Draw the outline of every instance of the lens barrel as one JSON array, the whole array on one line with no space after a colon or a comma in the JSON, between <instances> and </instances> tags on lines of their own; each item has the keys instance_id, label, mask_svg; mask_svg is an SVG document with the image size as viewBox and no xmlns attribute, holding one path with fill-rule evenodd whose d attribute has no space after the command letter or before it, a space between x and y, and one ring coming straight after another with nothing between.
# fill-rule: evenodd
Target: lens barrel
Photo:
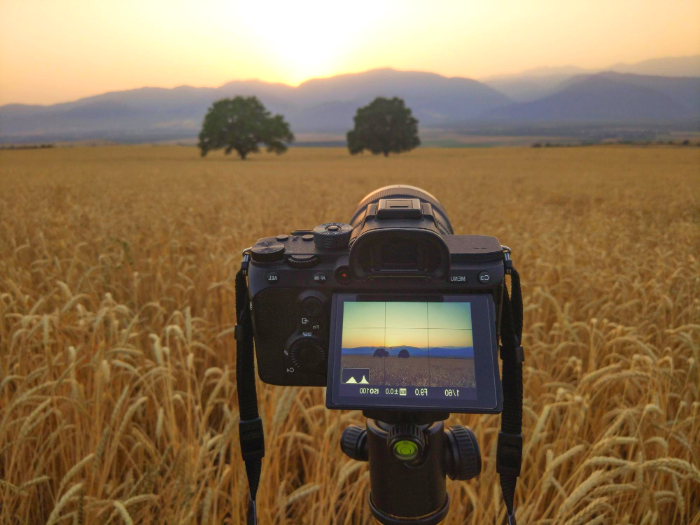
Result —
<instances>
[{"instance_id":1,"label":"lens barrel","mask_svg":"<svg viewBox=\"0 0 700 525\"><path fill-rule=\"evenodd\" d=\"M448 217L447 212L435 196L417 187L406 185L391 185L377 189L370 193L361 200L353 214L350 224L355 228L362 219L364 213L369 205L377 202L381 199L407 198L414 199L418 199L422 202L431 204L437 222L444 234L453 234L453 229Z\"/></svg>"}]
</instances>

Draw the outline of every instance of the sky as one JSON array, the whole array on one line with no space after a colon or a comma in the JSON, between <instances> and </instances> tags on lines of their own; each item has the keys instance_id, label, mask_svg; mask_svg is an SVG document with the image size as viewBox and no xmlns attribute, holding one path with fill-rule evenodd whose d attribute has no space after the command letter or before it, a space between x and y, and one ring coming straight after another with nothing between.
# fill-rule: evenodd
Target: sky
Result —
<instances>
[{"instance_id":1,"label":"sky","mask_svg":"<svg viewBox=\"0 0 700 525\"><path fill-rule=\"evenodd\" d=\"M358 302L344 302L343 315L342 348L353 348L366 346L377 347L389 347L404 345L422 348L451 346L456 347L472 347L472 332L471 305L467 303L449 302L445 303L411 302Z\"/></svg>"},{"instance_id":2,"label":"sky","mask_svg":"<svg viewBox=\"0 0 700 525\"><path fill-rule=\"evenodd\" d=\"M259 2L223 0L0 0L0 104L15 103L48 104L106 92L140 87L219 86L230 80L257 79L296 85L308 79L384 67L435 72L447 76L480 78L538 67L573 65L585 68L603 68L617 62L631 63L658 57L700 54L700 0L496 0L404 1L358 0L351 2L288 0Z\"/></svg>"}]
</instances>

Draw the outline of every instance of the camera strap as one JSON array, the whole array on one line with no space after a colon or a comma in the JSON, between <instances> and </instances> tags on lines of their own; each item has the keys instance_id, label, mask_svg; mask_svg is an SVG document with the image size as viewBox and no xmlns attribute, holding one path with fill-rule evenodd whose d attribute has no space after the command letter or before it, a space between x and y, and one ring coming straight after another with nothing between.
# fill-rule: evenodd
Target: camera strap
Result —
<instances>
[{"instance_id":1,"label":"camera strap","mask_svg":"<svg viewBox=\"0 0 700 525\"><path fill-rule=\"evenodd\" d=\"M257 525L256 496L260 480L262 461L264 454L264 436L262 422L259 416L257 401L254 356L254 344L251 308L246 279L250 255L246 254L240 269L236 275L235 286L237 324L235 328L235 338L237 342L236 371L236 376L239 411L239 439L242 457L244 461L248 480L249 492L247 511L247 525Z\"/></svg>"},{"instance_id":2,"label":"camera strap","mask_svg":"<svg viewBox=\"0 0 700 525\"><path fill-rule=\"evenodd\" d=\"M511 297L506 286L504 285L501 325L501 346L500 351L502 363L503 410L501 416L501 426L497 446L497 472L499 473L502 492L507 511L506 521L507 525L516 525L514 502L517 479L521 472L522 448L523 379L522 374L522 364L524 360L524 353L521 345L523 324L523 306L519 274L512 265L511 260L506 259L506 272L511 275Z\"/></svg>"}]
</instances>

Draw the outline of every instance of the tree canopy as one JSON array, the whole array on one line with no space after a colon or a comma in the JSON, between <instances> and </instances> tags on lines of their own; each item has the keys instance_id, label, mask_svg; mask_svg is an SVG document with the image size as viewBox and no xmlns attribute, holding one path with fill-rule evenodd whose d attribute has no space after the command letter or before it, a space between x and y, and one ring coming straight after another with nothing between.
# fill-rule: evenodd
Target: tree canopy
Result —
<instances>
[{"instance_id":1,"label":"tree canopy","mask_svg":"<svg viewBox=\"0 0 700 525\"><path fill-rule=\"evenodd\" d=\"M224 149L226 155L235 150L243 160L250 152L259 152L259 144L266 144L268 152L284 153L287 149L287 144L295 140L288 124L281 115L273 116L255 96L245 97L238 96L217 101L210 107L204 119L198 145L203 157L211 150Z\"/></svg>"},{"instance_id":2,"label":"tree canopy","mask_svg":"<svg viewBox=\"0 0 700 525\"><path fill-rule=\"evenodd\" d=\"M391 99L379 97L367 106L359 108L354 118L355 128L347 133L348 148L351 154L361 153L366 148L374 154L382 153L387 156L391 153L399 153L411 150L420 145L420 140L418 136L418 120L413 117L411 109L407 107L402 99L395 97Z\"/></svg>"}]
</instances>

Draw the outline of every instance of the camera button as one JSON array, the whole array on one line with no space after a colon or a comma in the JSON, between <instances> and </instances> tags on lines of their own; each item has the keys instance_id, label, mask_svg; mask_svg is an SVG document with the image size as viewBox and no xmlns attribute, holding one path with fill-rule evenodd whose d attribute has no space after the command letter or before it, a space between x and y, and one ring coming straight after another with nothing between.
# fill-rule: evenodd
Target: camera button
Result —
<instances>
[{"instance_id":1,"label":"camera button","mask_svg":"<svg viewBox=\"0 0 700 525\"><path fill-rule=\"evenodd\" d=\"M314 297L308 297L302 301L302 309L305 314L310 317L315 317L319 315L322 311L322 304L320 300Z\"/></svg>"},{"instance_id":2,"label":"camera button","mask_svg":"<svg viewBox=\"0 0 700 525\"><path fill-rule=\"evenodd\" d=\"M467 275L463 273L451 273L449 276L449 281L454 284L463 284L467 282Z\"/></svg>"},{"instance_id":3,"label":"camera button","mask_svg":"<svg viewBox=\"0 0 700 525\"><path fill-rule=\"evenodd\" d=\"M484 284L488 284L490 281L490 276L489 272L485 271L483 271L478 274L478 279L480 283Z\"/></svg>"},{"instance_id":4,"label":"camera button","mask_svg":"<svg viewBox=\"0 0 700 525\"><path fill-rule=\"evenodd\" d=\"M313 236L312 234L305 234L307 235L303 235L302 238L305 241L312 241L314 237Z\"/></svg>"},{"instance_id":5,"label":"camera button","mask_svg":"<svg viewBox=\"0 0 700 525\"><path fill-rule=\"evenodd\" d=\"M318 284L324 284L327 280L326 276L324 272L316 272L313 277L314 282Z\"/></svg>"},{"instance_id":6,"label":"camera button","mask_svg":"<svg viewBox=\"0 0 700 525\"><path fill-rule=\"evenodd\" d=\"M289 236L290 235L283 234L279 234L281 235L277 235L276 239L279 241L284 241L288 240Z\"/></svg>"},{"instance_id":7,"label":"camera button","mask_svg":"<svg viewBox=\"0 0 700 525\"><path fill-rule=\"evenodd\" d=\"M279 281L279 274L276 272L269 272L267 275L267 282L271 284L277 284Z\"/></svg>"},{"instance_id":8,"label":"camera button","mask_svg":"<svg viewBox=\"0 0 700 525\"><path fill-rule=\"evenodd\" d=\"M338 282L342 284L346 284L351 281L351 277L349 267L343 266L336 269L335 276Z\"/></svg>"}]
</instances>

